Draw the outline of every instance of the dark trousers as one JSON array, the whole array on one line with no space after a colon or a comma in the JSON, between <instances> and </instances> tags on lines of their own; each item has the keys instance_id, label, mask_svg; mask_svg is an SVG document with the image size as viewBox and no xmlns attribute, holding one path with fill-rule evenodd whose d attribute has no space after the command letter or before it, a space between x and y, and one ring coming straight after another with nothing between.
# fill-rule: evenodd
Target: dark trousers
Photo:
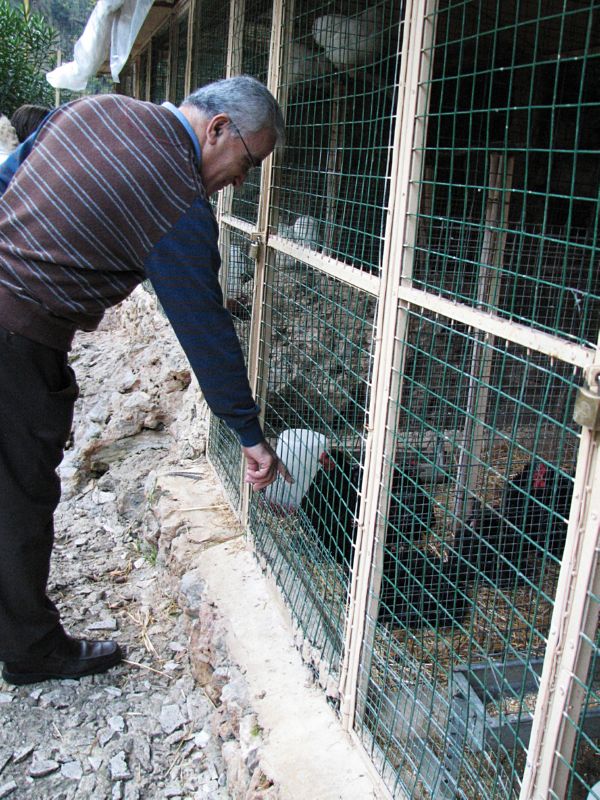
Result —
<instances>
[{"instance_id":1,"label":"dark trousers","mask_svg":"<svg viewBox=\"0 0 600 800\"><path fill-rule=\"evenodd\" d=\"M54 535L53 515L60 498L60 482L56 473L71 428L74 403L79 391L74 374L68 365L66 354L7 331L0 327L0 661L12 661L49 651L56 639L63 635L58 612L46 593Z\"/></svg>"}]
</instances>

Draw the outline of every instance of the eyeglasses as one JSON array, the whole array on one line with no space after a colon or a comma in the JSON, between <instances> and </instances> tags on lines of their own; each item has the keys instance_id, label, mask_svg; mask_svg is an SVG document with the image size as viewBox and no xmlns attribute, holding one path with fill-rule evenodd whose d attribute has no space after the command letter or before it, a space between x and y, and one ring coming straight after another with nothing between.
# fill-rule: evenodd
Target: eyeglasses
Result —
<instances>
[{"instance_id":1,"label":"eyeglasses","mask_svg":"<svg viewBox=\"0 0 600 800\"><path fill-rule=\"evenodd\" d=\"M253 156L248 147L244 139L235 123L230 119L229 123L233 128L241 141L247 153L250 164L253 168L260 166L260 161Z\"/></svg>"}]
</instances>

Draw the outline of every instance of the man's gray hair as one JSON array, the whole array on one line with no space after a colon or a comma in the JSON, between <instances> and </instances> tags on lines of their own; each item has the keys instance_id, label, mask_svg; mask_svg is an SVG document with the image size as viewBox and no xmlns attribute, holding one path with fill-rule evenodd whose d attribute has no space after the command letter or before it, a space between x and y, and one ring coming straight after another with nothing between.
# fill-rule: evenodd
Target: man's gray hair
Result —
<instances>
[{"instance_id":1,"label":"man's gray hair","mask_svg":"<svg viewBox=\"0 0 600 800\"><path fill-rule=\"evenodd\" d=\"M271 129L276 137L277 145L283 141L285 125L281 110L275 98L263 84L252 76L243 75L219 80L198 88L184 99L182 104L194 107L204 115L210 118L221 113L227 114L242 135L254 133L264 129Z\"/></svg>"}]
</instances>

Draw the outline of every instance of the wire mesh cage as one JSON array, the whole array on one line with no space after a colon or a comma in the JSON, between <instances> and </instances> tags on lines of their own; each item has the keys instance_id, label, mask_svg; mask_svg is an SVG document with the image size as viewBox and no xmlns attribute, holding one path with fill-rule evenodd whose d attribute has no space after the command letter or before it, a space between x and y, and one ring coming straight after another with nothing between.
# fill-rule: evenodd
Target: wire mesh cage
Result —
<instances>
[{"instance_id":1,"label":"wire mesh cage","mask_svg":"<svg viewBox=\"0 0 600 800\"><path fill-rule=\"evenodd\" d=\"M178 105L183 101L186 93L186 77L187 51L189 20L189 13L187 12L178 17L174 22L172 26L172 38L171 89L171 101Z\"/></svg>"},{"instance_id":2,"label":"wire mesh cage","mask_svg":"<svg viewBox=\"0 0 600 800\"><path fill-rule=\"evenodd\" d=\"M513 344L455 318L399 307L395 394L389 397L391 428L373 567L367 629L372 647L364 647L359 679L358 726L389 784L412 797L518 797L570 514L580 431L572 421L576 392L583 379L581 369L541 352ZM414 242L402 273L411 286L582 344L595 344L598 332L597 173L585 170L587 147L598 148L597 131L597 87L581 89L581 75L596 75L598 60L581 57L593 28L590 3L565 16L558 6L539 11L532 3L438 3L431 51L432 70L425 82L430 104L422 119L424 131ZM597 710L592 703L575 723L585 741L580 769L590 768L598 747ZM571 797L583 797L583 786L571 775ZM572 183L566 192L563 175L570 170Z\"/></svg>"},{"instance_id":3,"label":"wire mesh cage","mask_svg":"<svg viewBox=\"0 0 600 800\"><path fill-rule=\"evenodd\" d=\"M265 432L284 455L297 483L289 489L281 479L251 506L251 521L257 549L280 585L300 630L299 637L313 666L333 697L342 649L349 575L353 557L355 518L361 479L362 453L370 371L375 300L367 294L321 274L301 262L271 251L267 277L262 355Z\"/></svg>"},{"instance_id":4,"label":"wire mesh cage","mask_svg":"<svg viewBox=\"0 0 600 800\"><path fill-rule=\"evenodd\" d=\"M269 61L272 20L272 3L268 0L250 0L243 5L243 14L236 14L233 20L231 62L233 74L249 74L266 84ZM257 221L261 175L261 168L255 168L250 170L244 183L233 191L231 201L231 214L254 225Z\"/></svg>"},{"instance_id":5,"label":"wire mesh cage","mask_svg":"<svg viewBox=\"0 0 600 800\"><path fill-rule=\"evenodd\" d=\"M597 512L600 503L597 431L572 420L597 355L600 308L598 237L600 165L600 7L598 2L470 1L234 0L227 10L197 2L191 62L192 86L229 74L249 73L268 83L281 101L287 124L286 143L262 169L219 199L223 290L256 387L265 433L297 478L292 488L279 481L259 496L246 496L238 442L222 423L211 421L208 451L232 503L248 523L258 558L280 586L296 624L298 645L348 727L361 740L393 796L440 800L533 797L527 753L548 753L542 796L563 800L586 800L598 778L599 738ZM574 626L578 662L568 668L562 707L552 671L561 651L555 641L564 617ZM152 46L150 96L160 93L160 35ZM181 83L182 58L171 64L170 87ZM590 577L582 592L575 584L584 565ZM140 59L140 93L148 71Z\"/></svg>"},{"instance_id":6,"label":"wire mesh cage","mask_svg":"<svg viewBox=\"0 0 600 800\"><path fill-rule=\"evenodd\" d=\"M394 420L388 484L378 527L381 534L371 590L370 619L372 650L367 649L360 686L360 727L373 735L370 748L412 796L455 797L517 797L520 771L524 762L536 685L523 691L533 661L544 654L572 496L578 432L570 419L580 372L572 367L552 365L547 357L529 354L515 345L486 343L475 368L474 355L483 347L476 334L465 325L411 311L405 331L398 398L390 398ZM397 703L402 713L391 713ZM423 772L414 768L424 762Z\"/></svg>"},{"instance_id":7,"label":"wire mesh cage","mask_svg":"<svg viewBox=\"0 0 600 800\"><path fill-rule=\"evenodd\" d=\"M274 184L276 188L271 217L272 232L313 246L360 269L377 273L381 262L385 216L389 194L390 148L394 125L394 107L400 55L398 43L401 33L402 3L389 1L374 3L347 3L316 2L284 4L285 25L279 59L281 67L279 92L285 100L286 148L275 175Z\"/></svg>"},{"instance_id":8,"label":"wire mesh cage","mask_svg":"<svg viewBox=\"0 0 600 800\"><path fill-rule=\"evenodd\" d=\"M138 80L138 97L143 100L147 100L149 83L148 78L149 52L149 46L141 54L139 59Z\"/></svg>"},{"instance_id":9,"label":"wire mesh cage","mask_svg":"<svg viewBox=\"0 0 600 800\"><path fill-rule=\"evenodd\" d=\"M151 48L150 81L149 89L150 101L154 103L163 103L167 98L167 87L169 75L170 41L170 34L169 25L167 24L158 35L152 39Z\"/></svg>"},{"instance_id":10,"label":"wire mesh cage","mask_svg":"<svg viewBox=\"0 0 600 800\"><path fill-rule=\"evenodd\" d=\"M129 62L120 74L119 79L120 84L119 89L123 94L131 96L136 94L136 88L135 84L136 76L136 69L133 62Z\"/></svg>"},{"instance_id":11,"label":"wire mesh cage","mask_svg":"<svg viewBox=\"0 0 600 800\"><path fill-rule=\"evenodd\" d=\"M248 358L250 325L251 319L254 281L255 261L249 254L250 247L248 234L234 229L227 225L221 227L220 247L222 256L221 283L226 305L231 314L244 355ZM223 422L213 417L210 424L209 455L226 486L229 497L235 507L239 507L241 499L240 491L241 481L241 455L237 438Z\"/></svg>"},{"instance_id":12,"label":"wire mesh cage","mask_svg":"<svg viewBox=\"0 0 600 800\"><path fill-rule=\"evenodd\" d=\"M428 131L425 143L418 244L413 277L415 284L540 328L595 345L599 316L600 280L597 259L597 199L600 170L598 159L600 120L599 100L600 62L590 45L599 32L593 3L578 3L565 14L560 3L548 3L540 14L535 4L524 1L513 4L442 2L433 21L438 32L430 54L435 64L429 80L430 104L424 121Z\"/></svg>"},{"instance_id":13,"label":"wire mesh cage","mask_svg":"<svg viewBox=\"0 0 600 800\"><path fill-rule=\"evenodd\" d=\"M194 26L191 64L191 86L192 90L213 80L225 77L227 64L227 52L229 21L229 3L217 4L203 0L196 3L195 17L190 23Z\"/></svg>"}]
</instances>

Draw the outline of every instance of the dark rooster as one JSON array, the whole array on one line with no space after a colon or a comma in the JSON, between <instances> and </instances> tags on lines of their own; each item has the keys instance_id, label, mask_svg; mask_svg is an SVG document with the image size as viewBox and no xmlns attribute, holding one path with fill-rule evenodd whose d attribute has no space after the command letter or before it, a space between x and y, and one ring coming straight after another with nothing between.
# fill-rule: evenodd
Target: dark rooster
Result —
<instances>
[{"instance_id":1,"label":"dark rooster","mask_svg":"<svg viewBox=\"0 0 600 800\"><path fill-rule=\"evenodd\" d=\"M523 564L523 553L522 536L508 525L501 515L501 510L490 507L480 507L478 503L469 522L457 535L454 543L461 565L462 573L468 581L474 581L482 574L486 575L495 586L507 587L513 584L515 579L515 570L519 571Z\"/></svg>"},{"instance_id":2,"label":"dark rooster","mask_svg":"<svg viewBox=\"0 0 600 800\"><path fill-rule=\"evenodd\" d=\"M392 471L391 493L388 513L387 546L391 547L393 541L400 549L410 545L429 529L434 518L433 506L429 495L420 484L417 466L414 463L408 466L394 464Z\"/></svg>"},{"instance_id":3,"label":"dark rooster","mask_svg":"<svg viewBox=\"0 0 600 800\"><path fill-rule=\"evenodd\" d=\"M301 508L317 535L337 561L348 572L352 561L356 533L355 529L358 500L358 490L362 477L363 465L346 451L333 450L320 454L320 467L301 503ZM393 469L388 515L387 546L397 554L427 530L433 519L433 508L430 498L418 481L418 473L414 467L402 468L394 464Z\"/></svg>"},{"instance_id":4,"label":"dark rooster","mask_svg":"<svg viewBox=\"0 0 600 800\"><path fill-rule=\"evenodd\" d=\"M248 321L251 317L252 299L247 295L241 294L237 297L226 298L226 306L232 317L241 321Z\"/></svg>"},{"instance_id":5,"label":"dark rooster","mask_svg":"<svg viewBox=\"0 0 600 800\"><path fill-rule=\"evenodd\" d=\"M386 551L384 562L378 619L381 623L395 627L400 625L413 628L423 627L427 624L434 628L450 626L464 619L471 605L468 596L469 583L466 572L459 558L455 555L445 562L436 556L427 555L415 547L404 550L401 559L394 558Z\"/></svg>"},{"instance_id":6,"label":"dark rooster","mask_svg":"<svg viewBox=\"0 0 600 800\"><path fill-rule=\"evenodd\" d=\"M507 486L503 495L501 507L503 517L508 524L522 532L527 538L526 545L530 554L535 557L540 555L540 550L546 550L559 560L562 558L567 534L567 524L573 493L573 480L561 474L544 463L536 460L525 466L521 471Z\"/></svg>"},{"instance_id":7,"label":"dark rooster","mask_svg":"<svg viewBox=\"0 0 600 800\"><path fill-rule=\"evenodd\" d=\"M466 594L467 583L461 575L459 559L455 557L446 562L436 557L428 557L412 544L430 525L433 519L433 508L430 498L419 483L417 470L412 467L407 470L394 465L381 590L379 621L387 625L404 624L416 628L425 624L444 626L463 618L469 605ZM362 464L346 452L334 450L320 454L320 467L300 505L302 516L308 520L311 529L347 575L353 559L356 534L356 515L359 487L362 475Z\"/></svg>"},{"instance_id":8,"label":"dark rooster","mask_svg":"<svg viewBox=\"0 0 600 800\"><path fill-rule=\"evenodd\" d=\"M339 450L323 451L319 458L320 466L300 504L300 508L313 530L329 552L343 568L345 572L349 572L354 550L356 513L358 501L358 493L363 467L348 452Z\"/></svg>"},{"instance_id":9,"label":"dark rooster","mask_svg":"<svg viewBox=\"0 0 600 800\"><path fill-rule=\"evenodd\" d=\"M572 479L565 477L538 460L527 464L505 487L499 506L495 508L477 504L469 523L458 535L455 547L463 563L463 569L471 574L471 580L475 579L478 573L483 573L498 587L513 586L518 577L533 577L539 568L539 557L544 549L560 560L564 549L567 530L565 519L569 514L573 488Z\"/></svg>"}]
</instances>

